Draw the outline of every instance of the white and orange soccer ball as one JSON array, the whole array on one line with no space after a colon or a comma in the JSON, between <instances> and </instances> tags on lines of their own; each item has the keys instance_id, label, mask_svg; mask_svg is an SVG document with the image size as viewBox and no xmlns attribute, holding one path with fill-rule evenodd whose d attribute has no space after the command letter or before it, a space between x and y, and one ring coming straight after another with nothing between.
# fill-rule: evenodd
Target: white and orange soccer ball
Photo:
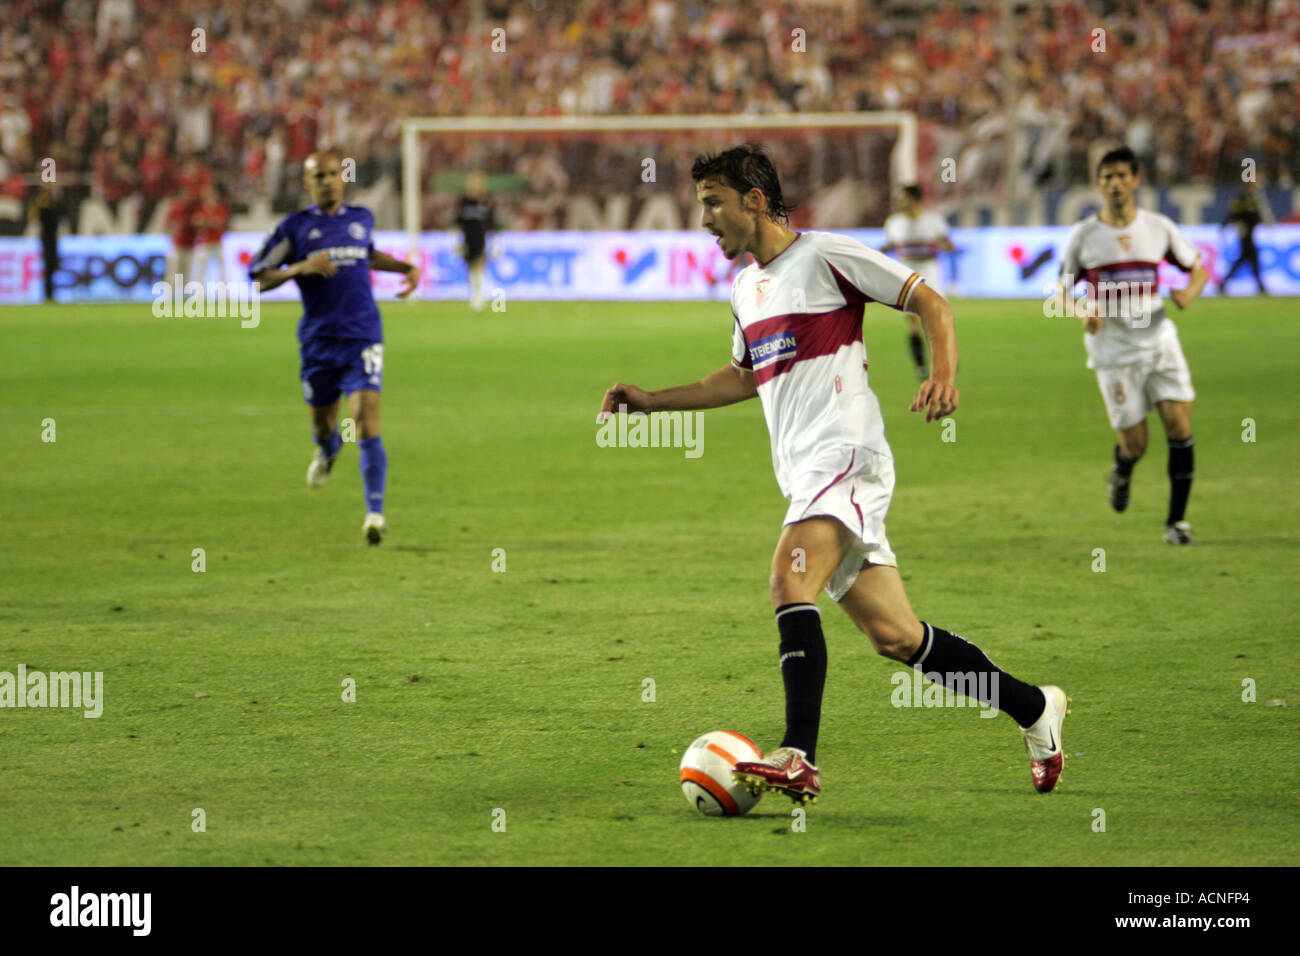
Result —
<instances>
[{"instance_id":1,"label":"white and orange soccer ball","mask_svg":"<svg viewBox=\"0 0 1300 956\"><path fill-rule=\"evenodd\" d=\"M683 756L680 766L681 787L688 803L704 814L710 816L737 816L746 813L758 802L759 797L750 794L743 785L733 781L732 769L737 762L762 760L763 754L748 738L732 731L722 730L704 734L691 743Z\"/></svg>"}]
</instances>

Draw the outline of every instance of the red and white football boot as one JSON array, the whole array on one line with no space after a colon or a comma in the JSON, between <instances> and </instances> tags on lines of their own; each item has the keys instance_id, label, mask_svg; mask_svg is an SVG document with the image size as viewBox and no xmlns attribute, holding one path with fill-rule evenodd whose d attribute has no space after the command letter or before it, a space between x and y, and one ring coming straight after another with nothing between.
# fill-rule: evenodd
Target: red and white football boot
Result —
<instances>
[{"instance_id":1,"label":"red and white football boot","mask_svg":"<svg viewBox=\"0 0 1300 956\"><path fill-rule=\"evenodd\" d=\"M782 793L798 804L814 803L822 790L818 768L807 761L805 752L797 748L781 747L767 754L762 761L739 762L734 765L732 777L756 795L765 791Z\"/></svg>"},{"instance_id":2,"label":"red and white football boot","mask_svg":"<svg viewBox=\"0 0 1300 956\"><path fill-rule=\"evenodd\" d=\"M1061 734L1064 718L1069 712L1069 699L1061 688L1051 685L1041 686L1046 703L1042 716L1028 728L1021 728L1025 746L1031 761L1031 775L1035 789L1041 793L1051 792L1056 786L1064 765L1064 755Z\"/></svg>"}]
</instances>

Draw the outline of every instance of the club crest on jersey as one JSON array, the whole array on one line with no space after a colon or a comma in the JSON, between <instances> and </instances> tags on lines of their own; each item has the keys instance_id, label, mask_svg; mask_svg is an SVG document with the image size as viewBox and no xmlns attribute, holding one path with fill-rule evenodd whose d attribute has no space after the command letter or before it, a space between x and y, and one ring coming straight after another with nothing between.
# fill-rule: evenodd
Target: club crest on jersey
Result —
<instances>
[{"instance_id":1,"label":"club crest on jersey","mask_svg":"<svg viewBox=\"0 0 1300 956\"><path fill-rule=\"evenodd\" d=\"M1117 238L1121 247L1125 252L1129 252L1131 248L1131 236L1127 235L1119 235Z\"/></svg>"},{"instance_id":2,"label":"club crest on jersey","mask_svg":"<svg viewBox=\"0 0 1300 956\"><path fill-rule=\"evenodd\" d=\"M766 276L758 279L755 285L755 304L760 306L766 294L771 280L770 276Z\"/></svg>"},{"instance_id":3,"label":"club crest on jersey","mask_svg":"<svg viewBox=\"0 0 1300 956\"><path fill-rule=\"evenodd\" d=\"M749 346L752 368L756 370L777 361L794 358L796 353L796 340L793 332L786 331L770 335L756 341Z\"/></svg>"},{"instance_id":4,"label":"club crest on jersey","mask_svg":"<svg viewBox=\"0 0 1300 956\"><path fill-rule=\"evenodd\" d=\"M356 222L350 222L347 228L348 233L350 237L358 241L366 239L366 230L363 224Z\"/></svg>"}]
</instances>

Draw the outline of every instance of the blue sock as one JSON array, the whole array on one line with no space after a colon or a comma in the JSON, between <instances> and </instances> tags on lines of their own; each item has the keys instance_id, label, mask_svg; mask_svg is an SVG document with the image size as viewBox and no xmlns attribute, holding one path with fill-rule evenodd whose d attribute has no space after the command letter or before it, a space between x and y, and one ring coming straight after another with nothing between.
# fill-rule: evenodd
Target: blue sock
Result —
<instances>
[{"instance_id":1,"label":"blue sock","mask_svg":"<svg viewBox=\"0 0 1300 956\"><path fill-rule=\"evenodd\" d=\"M387 458L380 436L376 436L359 441L360 459L360 467L365 492L367 512L383 512L384 493L386 480Z\"/></svg>"},{"instance_id":2,"label":"blue sock","mask_svg":"<svg viewBox=\"0 0 1300 956\"><path fill-rule=\"evenodd\" d=\"M322 440L313 433L313 438L327 459L333 459L337 454L341 445L341 440L340 433L337 426L333 433L326 439Z\"/></svg>"}]
</instances>

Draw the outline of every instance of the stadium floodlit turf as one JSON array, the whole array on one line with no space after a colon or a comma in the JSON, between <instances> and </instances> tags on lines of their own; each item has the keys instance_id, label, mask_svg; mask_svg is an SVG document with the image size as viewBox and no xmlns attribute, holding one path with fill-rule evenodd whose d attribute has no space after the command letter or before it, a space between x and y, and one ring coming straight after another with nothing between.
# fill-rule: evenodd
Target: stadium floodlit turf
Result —
<instances>
[{"instance_id":1,"label":"stadium floodlit turf","mask_svg":"<svg viewBox=\"0 0 1300 956\"><path fill-rule=\"evenodd\" d=\"M346 446L328 488L312 492L303 478L313 448L297 379L294 305L266 306L255 330L230 319L157 319L143 306L13 308L1 311L5 510L0 555L0 671L102 671L103 716L65 709L0 709L0 864L1299 864L1296 472L1298 305L1294 300L1220 298L1175 315L1195 380L1196 477L1189 514L1200 543L1178 550L1161 542L1168 487L1158 420L1126 514L1110 511L1103 486L1113 443L1076 324L1042 317L1037 301L957 302L961 399L953 441L905 410L915 386L900 316L870 307L865 335L899 475L888 530L918 614L973 639L1014 675L1063 685L1075 701L1063 735L1069 759L1058 793L1036 795L1015 724L965 708L894 708L897 664L879 657L823 595L830 663L819 757L826 791L798 833L789 802L769 795L744 819L705 819L684 802L676 777L682 751L698 733L729 727L773 747L782 729L782 692L766 578L785 505L775 485L759 403L705 412L702 457L677 448L598 448L594 417L604 390L618 379L653 388L692 381L728 362L732 322L726 304L510 303L507 312L472 314L461 304L387 303L382 435L390 458L387 542L366 547L356 446Z\"/></svg>"}]
</instances>

